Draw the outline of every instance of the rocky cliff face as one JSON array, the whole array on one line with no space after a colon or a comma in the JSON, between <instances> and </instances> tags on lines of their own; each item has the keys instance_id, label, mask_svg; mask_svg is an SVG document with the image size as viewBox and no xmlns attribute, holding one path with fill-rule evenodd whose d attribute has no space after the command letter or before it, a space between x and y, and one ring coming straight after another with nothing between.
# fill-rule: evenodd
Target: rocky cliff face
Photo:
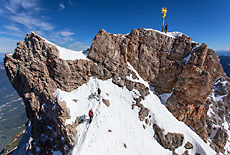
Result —
<instances>
[{"instance_id":1,"label":"rocky cliff face","mask_svg":"<svg viewBox=\"0 0 230 155\"><path fill-rule=\"evenodd\" d=\"M65 154L71 149L77 132L76 127L79 123L80 117L77 118L73 124L65 125L66 119L70 118L69 110L64 103L56 99L53 94L57 88L66 91L72 91L88 81L91 76L104 80L112 78L113 83L121 87L125 87L129 90L138 89L141 97L135 98L133 105L140 107L139 118L142 122L148 115L148 109L143 106L140 102L149 92L149 88L142 84L129 79L130 75L133 79L138 79L128 67L129 62L144 80L148 82L154 92L162 98L166 94L170 94L166 100L165 104L168 109L178 120L182 121L192 128L205 142L209 141L217 153L218 151L225 152L225 147L228 137L227 131L224 127L223 122L227 121L229 124L229 82L223 86L215 82L221 77L224 82L223 70L219 62L219 58L213 50L207 48L208 45L191 42L188 37L184 36L170 37L154 30L134 29L127 35L114 35L102 30L96 35L88 52L88 60L64 60L59 58L59 52L57 48L33 33L27 35L24 42L19 42L13 56L6 55L5 60L5 65L9 79L14 87L25 102L28 117L31 121L32 152L35 154L47 154L58 150ZM213 100L219 94L226 96L220 103ZM210 106L214 111L213 116L218 112L218 117L207 115ZM218 130L215 128L218 123ZM220 108L224 113L219 110Z\"/></svg>"}]
</instances>

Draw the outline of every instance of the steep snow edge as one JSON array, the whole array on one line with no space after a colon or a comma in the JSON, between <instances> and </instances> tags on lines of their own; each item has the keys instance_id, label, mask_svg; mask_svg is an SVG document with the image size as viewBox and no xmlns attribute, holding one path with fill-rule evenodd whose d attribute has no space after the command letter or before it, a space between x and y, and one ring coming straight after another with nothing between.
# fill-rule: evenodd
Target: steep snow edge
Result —
<instances>
[{"instance_id":1,"label":"steep snow edge","mask_svg":"<svg viewBox=\"0 0 230 155\"><path fill-rule=\"evenodd\" d=\"M183 145L174 151L180 154L185 152L184 144L189 141L193 144L193 149L188 150L189 154L199 153L203 155L207 154L210 155L215 153L200 137L182 122L180 122L175 118L173 116L161 102L157 96L151 92L141 103L150 110L148 118L150 123L141 122L138 118L139 109L136 106L132 111L132 105L134 98L138 96L138 91L134 90L130 92L128 89L119 87L117 85L113 84L111 79L104 81L91 77L88 83L69 93L58 90L53 94L59 99L66 102L69 109L70 109L71 119L67 120L65 124L71 124L79 115L83 121L83 123L76 127L78 132L75 141L75 146L71 153L73 154L82 155L94 152L94 154L135 154L133 155L143 154L147 155L156 153L161 154L172 154L172 152L164 148L153 138L154 132L152 125L155 124L164 129L165 134L169 132L182 133L184 137ZM88 110L92 108L95 114L92 124L88 124ZM102 102L102 98L110 101L110 106L108 107ZM96 94L99 87L102 94ZM129 66L131 68L130 63ZM141 77L137 75L137 77Z\"/></svg>"},{"instance_id":2,"label":"steep snow edge","mask_svg":"<svg viewBox=\"0 0 230 155\"><path fill-rule=\"evenodd\" d=\"M60 54L59 58L65 60L72 60L81 59L90 61L89 60L87 57L87 52L83 50L81 51L76 51L64 48L65 47L61 47L49 41L44 38L41 39L43 39L49 44L54 45L52 46L56 46L60 53L58 54Z\"/></svg>"}]
</instances>

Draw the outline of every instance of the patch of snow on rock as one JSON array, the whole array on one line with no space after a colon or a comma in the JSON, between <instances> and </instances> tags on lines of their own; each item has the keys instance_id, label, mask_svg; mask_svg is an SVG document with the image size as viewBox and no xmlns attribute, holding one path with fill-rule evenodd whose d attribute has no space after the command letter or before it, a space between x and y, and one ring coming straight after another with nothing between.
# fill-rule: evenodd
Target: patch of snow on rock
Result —
<instances>
[{"instance_id":1,"label":"patch of snow on rock","mask_svg":"<svg viewBox=\"0 0 230 155\"><path fill-rule=\"evenodd\" d=\"M165 105L168 99L172 94L172 92L170 93L164 93L160 95L159 96L161 101L163 105Z\"/></svg>"},{"instance_id":2,"label":"patch of snow on rock","mask_svg":"<svg viewBox=\"0 0 230 155\"><path fill-rule=\"evenodd\" d=\"M89 60L87 57L88 52L87 54L87 52L83 50L81 51L76 51L64 48L65 47L61 47L49 41L44 38L43 38L46 42L54 46L56 46L60 53L58 54L60 54L59 58L65 60L74 60L79 59L86 60L90 61Z\"/></svg>"},{"instance_id":3,"label":"patch of snow on rock","mask_svg":"<svg viewBox=\"0 0 230 155\"><path fill-rule=\"evenodd\" d=\"M130 66L132 65L128 62L127 61L128 68L134 72L138 78L139 79L133 79L132 76L133 75L125 77L129 80L133 81L134 82L138 82L143 84L147 87L149 87L148 83L142 79L138 72L132 67L134 66Z\"/></svg>"}]
</instances>

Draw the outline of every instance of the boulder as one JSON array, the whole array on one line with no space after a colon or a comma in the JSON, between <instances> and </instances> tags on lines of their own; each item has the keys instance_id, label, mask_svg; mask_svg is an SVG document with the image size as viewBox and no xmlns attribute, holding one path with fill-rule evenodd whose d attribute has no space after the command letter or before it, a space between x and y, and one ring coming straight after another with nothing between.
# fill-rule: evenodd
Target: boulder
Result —
<instances>
[{"instance_id":1,"label":"boulder","mask_svg":"<svg viewBox=\"0 0 230 155\"><path fill-rule=\"evenodd\" d=\"M159 127L158 125L154 124L153 126L155 131L155 135L154 136L160 145L164 147L166 149L168 149L172 151L181 146L182 146L183 141L184 139L184 135L179 133L174 133L168 132L165 136L163 132L164 130Z\"/></svg>"},{"instance_id":2,"label":"boulder","mask_svg":"<svg viewBox=\"0 0 230 155\"><path fill-rule=\"evenodd\" d=\"M110 104L109 100L103 99L102 98L102 102L108 107L110 106Z\"/></svg>"},{"instance_id":3,"label":"boulder","mask_svg":"<svg viewBox=\"0 0 230 155\"><path fill-rule=\"evenodd\" d=\"M187 142L184 147L187 149L192 149L193 148L193 144L189 142Z\"/></svg>"}]
</instances>

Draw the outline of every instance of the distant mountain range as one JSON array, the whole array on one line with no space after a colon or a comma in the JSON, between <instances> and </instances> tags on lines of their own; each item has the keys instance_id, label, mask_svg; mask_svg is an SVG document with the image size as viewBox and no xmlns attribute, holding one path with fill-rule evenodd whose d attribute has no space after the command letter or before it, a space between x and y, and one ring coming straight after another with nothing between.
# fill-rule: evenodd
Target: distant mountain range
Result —
<instances>
[{"instance_id":1,"label":"distant mountain range","mask_svg":"<svg viewBox=\"0 0 230 155\"><path fill-rule=\"evenodd\" d=\"M230 51L229 50L227 51L216 51L216 52L218 55L220 59L220 62L223 67L225 72L227 75L228 76L230 77Z\"/></svg>"},{"instance_id":2,"label":"distant mountain range","mask_svg":"<svg viewBox=\"0 0 230 155\"><path fill-rule=\"evenodd\" d=\"M226 74L230 77L230 56L219 56L221 65L222 65Z\"/></svg>"},{"instance_id":3,"label":"distant mountain range","mask_svg":"<svg viewBox=\"0 0 230 155\"><path fill-rule=\"evenodd\" d=\"M230 51L216 51L216 52L218 55L219 56L230 56Z\"/></svg>"}]
</instances>

